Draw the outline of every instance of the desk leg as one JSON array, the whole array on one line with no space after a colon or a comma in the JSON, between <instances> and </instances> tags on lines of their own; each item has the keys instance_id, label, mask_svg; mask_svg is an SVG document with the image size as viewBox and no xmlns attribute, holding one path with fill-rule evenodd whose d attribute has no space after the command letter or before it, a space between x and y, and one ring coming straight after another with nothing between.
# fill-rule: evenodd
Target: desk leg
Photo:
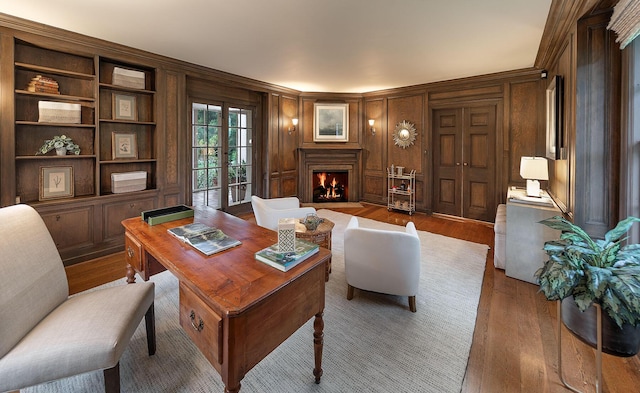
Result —
<instances>
[{"instance_id":1,"label":"desk leg","mask_svg":"<svg viewBox=\"0 0 640 393\"><path fill-rule=\"evenodd\" d=\"M323 330L324 326L323 315L323 311L315 315L314 326L314 331L313 335L314 339L314 345L315 367L313 373L315 377L315 383L318 384L320 383L320 379L323 373L322 366L323 338Z\"/></svg>"},{"instance_id":2,"label":"desk leg","mask_svg":"<svg viewBox=\"0 0 640 393\"><path fill-rule=\"evenodd\" d=\"M228 386L225 386L224 393L238 393L240 390L241 385L239 382L237 388L233 389L232 388L228 388Z\"/></svg>"},{"instance_id":3,"label":"desk leg","mask_svg":"<svg viewBox=\"0 0 640 393\"><path fill-rule=\"evenodd\" d=\"M126 274L127 282L128 284L135 283L136 278L135 275L135 270L131 264L127 264L127 268Z\"/></svg>"}]
</instances>

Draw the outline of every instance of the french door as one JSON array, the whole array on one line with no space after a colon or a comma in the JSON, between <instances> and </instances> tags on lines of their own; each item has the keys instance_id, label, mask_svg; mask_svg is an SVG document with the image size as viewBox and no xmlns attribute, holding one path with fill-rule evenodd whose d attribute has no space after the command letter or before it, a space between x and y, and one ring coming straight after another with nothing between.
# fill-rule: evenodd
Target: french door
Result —
<instances>
[{"instance_id":1,"label":"french door","mask_svg":"<svg viewBox=\"0 0 640 393\"><path fill-rule=\"evenodd\" d=\"M492 221L495 214L495 161L496 105L433 110L433 136L434 212L487 221Z\"/></svg>"},{"instance_id":2,"label":"french door","mask_svg":"<svg viewBox=\"0 0 640 393\"><path fill-rule=\"evenodd\" d=\"M192 204L209 206L226 211L231 207L249 202L252 192L253 164L253 151L252 144L254 137L254 108L220 103L192 102L191 143L192 161L191 178Z\"/></svg>"}]
</instances>

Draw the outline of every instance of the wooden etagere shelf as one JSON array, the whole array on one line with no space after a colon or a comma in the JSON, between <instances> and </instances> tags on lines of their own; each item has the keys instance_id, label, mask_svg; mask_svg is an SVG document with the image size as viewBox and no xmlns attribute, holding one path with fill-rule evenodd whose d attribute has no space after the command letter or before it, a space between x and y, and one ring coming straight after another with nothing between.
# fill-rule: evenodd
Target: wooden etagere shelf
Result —
<instances>
[{"instance_id":1,"label":"wooden etagere shelf","mask_svg":"<svg viewBox=\"0 0 640 393\"><path fill-rule=\"evenodd\" d=\"M393 168L387 168L388 190L388 210L396 209L397 210L407 211L411 216L415 211L416 206L415 197L415 170L411 170L410 172L399 172L396 168L392 167Z\"/></svg>"}]
</instances>

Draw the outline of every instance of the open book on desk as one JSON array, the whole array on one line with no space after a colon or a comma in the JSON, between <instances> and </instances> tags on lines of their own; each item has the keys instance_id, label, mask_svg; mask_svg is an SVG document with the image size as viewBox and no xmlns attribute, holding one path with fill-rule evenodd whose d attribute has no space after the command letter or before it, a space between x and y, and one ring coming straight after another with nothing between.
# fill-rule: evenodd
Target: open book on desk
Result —
<instances>
[{"instance_id":1,"label":"open book on desk","mask_svg":"<svg viewBox=\"0 0 640 393\"><path fill-rule=\"evenodd\" d=\"M176 238L190 245L199 251L206 255L211 255L236 246L241 244L241 242L228 236L221 230L216 228L210 227L205 224L199 223L194 223L168 229L167 231Z\"/></svg>"}]
</instances>

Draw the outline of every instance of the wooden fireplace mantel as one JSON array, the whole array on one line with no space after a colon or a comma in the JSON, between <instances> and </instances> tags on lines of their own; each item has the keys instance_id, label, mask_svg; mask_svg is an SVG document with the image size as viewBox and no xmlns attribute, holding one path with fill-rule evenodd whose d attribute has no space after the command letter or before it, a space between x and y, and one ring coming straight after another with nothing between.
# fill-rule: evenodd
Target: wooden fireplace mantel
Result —
<instances>
[{"instance_id":1,"label":"wooden fireplace mantel","mask_svg":"<svg viewBox=\"0 0 640 393\"><path fill-rule=\"evenodd\" d=\"M299 170L298 189L298 195L301 201L307 203L312 202L313 198L312 190L313 186L313 171L325 170L348 171L349 189L348 200L356 202L360 200L360 192L361 186L360 181L362 170L361 151L362 147L345 146L333 145L325 147L324 146L302 147L298 148L298 166Z\"/></svg>"}]
</instances>

